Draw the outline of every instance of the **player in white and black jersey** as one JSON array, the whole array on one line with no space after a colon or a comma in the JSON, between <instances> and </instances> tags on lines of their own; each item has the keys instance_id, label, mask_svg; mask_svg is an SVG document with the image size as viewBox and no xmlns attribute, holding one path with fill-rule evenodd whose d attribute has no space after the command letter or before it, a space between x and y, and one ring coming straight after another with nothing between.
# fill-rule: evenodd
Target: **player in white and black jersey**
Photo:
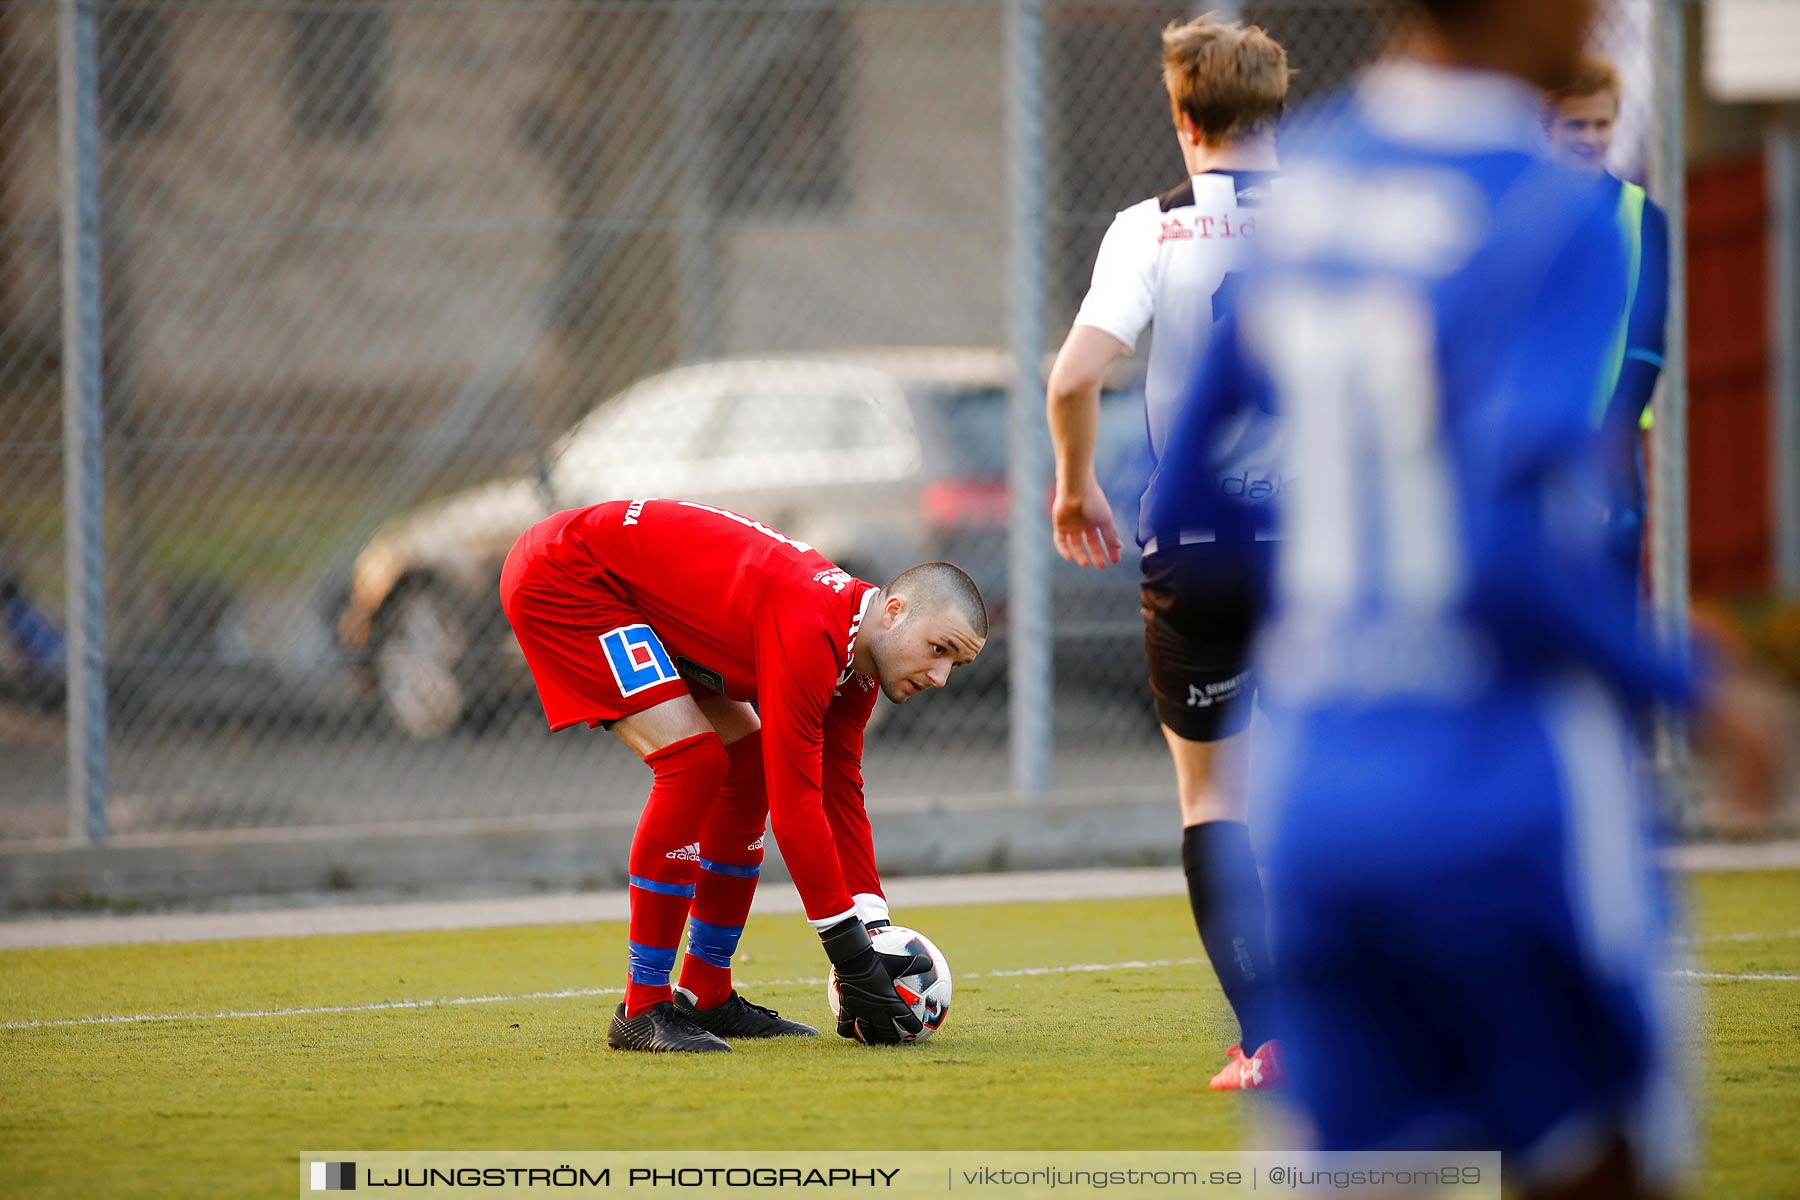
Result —
<instances>
[{"instance_id":1,"label":"player in white and black jersey","mask_svg":"<svg viewBox=\"0 0 1800 1200\"><path fill-rule=\"evenodd\" d=\"M1145 327L1155 324L1146 388L1150 443L1156 456L1214 324L1223 314L1276 177L1276 126L1284 109L1290 76L1284 49L1260 29L1203 17L1169 26L1162 35L1164 80L1188 178L1176 188L1119 212L1101 244L1087 296L1051 372L1047 405L1056 461L1054 544L1062 558L1099 569L1120 561L1122 542L1093 466L1103 372L1115 358L1132 353ZM1183 862L1199 934L1240 1023L1242 1037L1211 1084L1214 1089L1260 1088L1278 1083L1281 1071L1262 889L1245 822L1244 787L1221 777L1226 745L1247 726L1254 689L1248 666L1256 593L1266 572L1267 546L1252 532L1228 536L1215 529L1152 529L1140 513L1136 538L1143 552L1141 599L1155 708L1174 759L1183 825ZM1276 465L1282 425L1264 412L1240 413L1219 440L1213 487L1269 512L1285 484Z\"/></svg>"}]
</instances>

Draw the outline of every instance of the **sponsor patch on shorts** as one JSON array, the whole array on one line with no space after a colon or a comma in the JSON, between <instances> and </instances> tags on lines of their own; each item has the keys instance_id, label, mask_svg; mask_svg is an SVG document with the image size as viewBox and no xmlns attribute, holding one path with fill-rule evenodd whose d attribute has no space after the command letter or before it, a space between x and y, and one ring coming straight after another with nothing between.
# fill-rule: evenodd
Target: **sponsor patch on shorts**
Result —
<instances>
[{"instance_id":1,"label":"sponsor patch on shorts","mask_svg":"<svg viewBox=\"0 0 1800 1200\"><path fill-rule=\"evenodd\" d=\"M1234 699L1249 676L1249 671L1245 670L1224 681L1208 683L1203 686L1190 683L1188 690L1187 706L1205 708L1229 702Z\"/></svg>"},{"instance_id":2,"label":"sponsor patch on shorts","mask_svg":"<svg viewBox=\"0 0 1800 1200\"><path fill-rule=\"evenodd\" d=\"M599 639L610 669L623 697L628 697L659 684L677 680L679 675L667 652L649 626L641 623L618 628L601 635Z\"/></svg>"}]
</instances>

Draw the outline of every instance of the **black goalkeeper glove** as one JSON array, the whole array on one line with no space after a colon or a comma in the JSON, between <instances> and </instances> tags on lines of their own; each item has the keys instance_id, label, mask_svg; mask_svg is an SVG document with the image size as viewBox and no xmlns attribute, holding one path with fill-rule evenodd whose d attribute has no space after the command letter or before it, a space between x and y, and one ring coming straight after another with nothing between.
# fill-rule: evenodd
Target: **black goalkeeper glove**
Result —
<instances>
[{"instance_id":1,"label":"black goalkeeper glove","mask_svg":"<svg viewBox=\"0 0 1800 1200\"><path fill-rule=\"evenodd\" d=\"M896 981L909 975L916 974L930 970L933 965L929 955L921 949L917 952L895 953L877 949L877 955L891 979ZM891 927L892 923L887 917L871 921L863 921L873 939L880 931Z\"/></svg>"},{"instance_id":2,"label":"black goalkeeper glove","mask_svg":"<svg viewBox=\"0 0 1800 1200\"><path fill-rule=\"evenodd\" d=\"M913 961L908 957L877 955L867 929L859 919L852 916L821 932L822 942L836 972L840 1002L837 1030L841 1036L870 1044L897 1044L915 1041L924 1026L895 990L896 967L904 968Z\"/></svg>"}]
</instances>

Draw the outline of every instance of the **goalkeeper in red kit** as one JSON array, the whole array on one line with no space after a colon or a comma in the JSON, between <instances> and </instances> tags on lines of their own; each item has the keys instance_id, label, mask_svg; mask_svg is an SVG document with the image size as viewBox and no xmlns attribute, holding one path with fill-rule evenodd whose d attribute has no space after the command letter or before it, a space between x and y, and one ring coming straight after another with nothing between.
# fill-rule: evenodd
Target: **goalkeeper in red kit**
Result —
<instances>
[{"instance_id":1,"label":"goalkeeper in red kit","mask_svg":"<svg viewBox=\"0 0 1800 1200\"><path fill-rule=\"evenodd\" d=\"M553 731L579 724L607 728L645 760L655 776L629 852L629 980L607 1036L613 1048L654 1051L727 1051L725 1038L809 1035L817 1032L743 999L732 986L730 967L760 873L765 822L772 828L811 925L818 930L841 987L840 1035L874 1043L910 1042L922 1029L871 944L868 927L887 921L861 785L863 731L880 690L896 703L946 683L953 668L975 659L989 631L985 604L969 575L947 562L916 565L882 588L851 577L812 548L747 517L687 500L637 499L561 512L524 531L505 562L499 592ZM689 938L677 988L670 981L684 924Z\"/></svg>"}]
</instances>

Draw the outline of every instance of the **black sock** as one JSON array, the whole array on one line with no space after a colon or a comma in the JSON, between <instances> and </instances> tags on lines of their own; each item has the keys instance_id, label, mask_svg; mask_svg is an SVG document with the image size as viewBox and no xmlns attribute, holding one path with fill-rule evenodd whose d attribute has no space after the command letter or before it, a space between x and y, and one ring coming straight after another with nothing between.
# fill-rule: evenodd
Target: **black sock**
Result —
<instances>
[{"instance_id":1,"label":"black sock","mask_svg":"<svg viewBox=\"0 0 1800 1200\"><path fill-rule=\"evenodd\" d=\"M1240 1023L1242 1048L1247 1055L1275 1036L1275 989L1268 943L1264 895L1246 825L1242 822L1218 820L1183 829L1182 860L1198 931L1228 1000Z\"/></svg>"}]
</instances>

